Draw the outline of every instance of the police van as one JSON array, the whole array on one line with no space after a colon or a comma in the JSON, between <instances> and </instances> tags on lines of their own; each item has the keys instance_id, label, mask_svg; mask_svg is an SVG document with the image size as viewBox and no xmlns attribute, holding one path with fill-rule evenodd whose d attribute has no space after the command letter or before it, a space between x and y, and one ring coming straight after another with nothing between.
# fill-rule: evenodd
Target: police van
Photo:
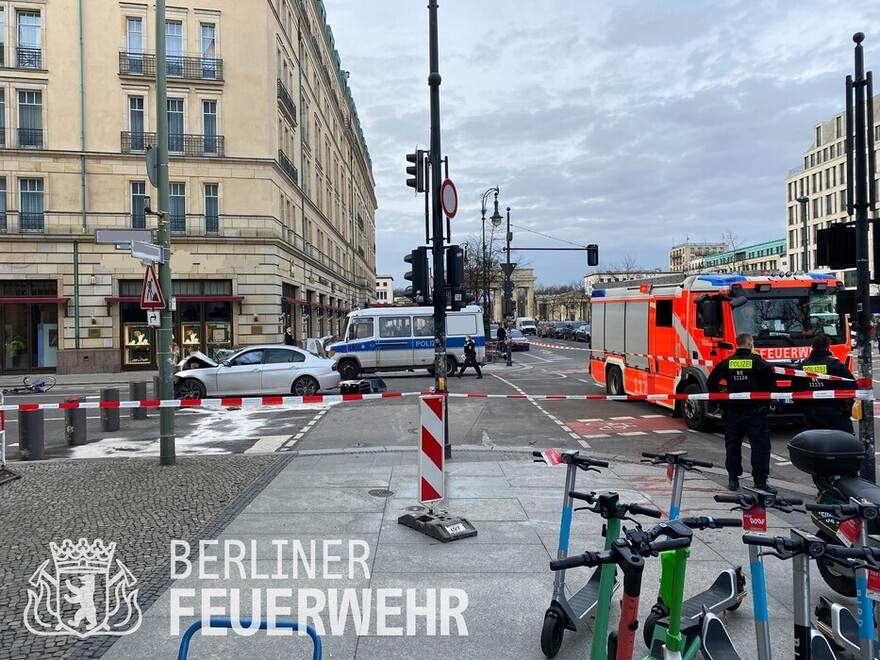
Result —
<instances>
[{"instance_id":1,"label":"police van","mask_svg":"<svg viewBox=\"0 0 880 660\"><path fill-rule=\"evenodd\" d=\"M344 339L329 346L328 354L336 360L342 380L352 380L362 373L385 371L400 371L424 368L433 373L434 353L434 330L433 307L413 307L360 308L349 313ZM479 306L469 306L459 311L446 313L447 372L452 373L462 362L466 335L470 335L475 343L477 360L482 365L485 361L485 341L482 311Z\"/></svg>"}]
</instances>

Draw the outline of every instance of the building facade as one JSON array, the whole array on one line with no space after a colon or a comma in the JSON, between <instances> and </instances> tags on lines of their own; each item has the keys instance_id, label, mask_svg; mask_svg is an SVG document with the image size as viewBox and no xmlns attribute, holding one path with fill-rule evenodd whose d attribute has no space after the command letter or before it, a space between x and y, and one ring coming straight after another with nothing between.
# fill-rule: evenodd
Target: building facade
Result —
<instances>
[{"instance_id":1,"label":"building facade","mask_svg":"<svg viewBox=\"0 0 880 660\"><path fill-rule=\"evenodd\" d=\"M803 165L791 170L786 180L786 243L789 262L793 271L808 270L829 270L825 267L817 268L816 253L817 231L838 223L854 220L847 213L846 168L846 121L845 112L841 112L831 119L814 126L813 141L804 154ZM880 95L872 99L875 122L873 127L875 148L880 148ZM855 268L850 271L836 272L850 286L855 286Z\"/></svg>"},{"instance_id":2,"label":"building facade","mask_svg":"<svg viewBox=\"0 0 880 660\"><path fill-rule=\"evenodd\" d=\"M393 284L394 280L393 276L387 275L377 275L376 282L375 301L381 303L393 303Z\"/></svg>"},{"instance_id":3,"label":"building facade","mask_svg":"<svg viewBox=\"0 0 880 660\"><path fill-rule=\"evenodd\" d=\"M786 255L786 239L779 239L738 248L704 257L700 270L693 272L742 273L760 273L785 272L789 270Z\"/></svg>"},{"instance_id":4,"label":"building facade","mask_svg":"<svg viewBox=\"0 0 880 660\"><path fill-rule=\"evenodd\" d=\"M691 265L706 256L727 251L730 247L725 243L694 243L686 242L686 243L674 246L669 250L669 270L675 272L687 272Z\"/></svg>"},{"instance_id":5,"label":"building facade","mask_svg":"<svg viewBox=\"0 0 880 660\"><path fill-rule=\"evenodd\" d=\"M371 162L349 86L321 0L272 0L246 3L235 0L182 1L167 8L164 25L158 25L152 3L96 2L76 3L18 0L0 3L0 336L5 350L0 373L46 369L61 372L156 368L155 334L139 304L145 266L126 251L95 242L96 230L112 228L156 229L156 217L144 214L145 197L159 199L146 174L145 153L156 141L157 111L167 113L169 154L171 255L173 328L183 353L280 340L285 327L291 327L296 339L340 333L346 311L375 296L375 188ZM156 109L156 29L166 33L167 108Z\"/></svg>"}]
</instances>

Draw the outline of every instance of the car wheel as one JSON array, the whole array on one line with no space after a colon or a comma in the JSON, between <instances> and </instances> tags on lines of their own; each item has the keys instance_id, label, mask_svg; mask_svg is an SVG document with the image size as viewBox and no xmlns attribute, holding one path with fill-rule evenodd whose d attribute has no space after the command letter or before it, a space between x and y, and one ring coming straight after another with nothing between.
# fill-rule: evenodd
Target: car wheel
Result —
<instances>
[{"instance_id":1,"label":"car wheel","mask_svg":"<svg viewBox=\"0 0 880 660\"><path fill-rule=\"evenodd\" d=\"M319 390L319 383L313 376L303 376L294 381L292 388L292 394L298 396L311 396L317 394Z\"/></svg>"},{"instance_id":2,"label":"car wheel","mask_svg":"<svg viewBox=\"0 0 880 660\"><path fill-rule=\"evenodd\" d=\"M614 396L625 395L622 373L618 366L611 366L608 371L606 379L607 394Z\"/></svg>"},{"instance_id":3,"label":"car wheel","mask_svg":"<svg viewBox=\"0 0 880 660\"><path fill-rule=\"evenodd\" d=\"M199 381L192 378L184 379L178 384L177 390L179 399L187 400L202 399L206 398L206 390L204 385Z\"/></svg>"},{"instance_id":4,"label":"car wheel","mask_svg":"<svg viewBox=\"0 0 880 660\"><path fill-rule=\"evenodd\" d=\"M342 380L351 380L356 379L360 371L357 361L350 359L344 359L338 365L338 370Z\"/></svg>"}]
</instances>

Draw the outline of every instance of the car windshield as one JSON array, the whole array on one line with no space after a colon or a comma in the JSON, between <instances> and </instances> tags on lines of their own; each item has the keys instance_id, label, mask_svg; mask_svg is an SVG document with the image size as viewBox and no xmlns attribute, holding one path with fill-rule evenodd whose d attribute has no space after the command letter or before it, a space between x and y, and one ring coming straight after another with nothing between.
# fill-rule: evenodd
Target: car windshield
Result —
<instances>
[{"instance_id":1,"label":"car windshield","mask_svg":"<svg viewBox=\"0 0 880 660\"><path fill-rule=\"evenodd\" d=\"M511 337L514 338L524 338L524 336L522 332L518 330L512 330L511 333Z\"/></svg>"},{"instance_id":2,"label":"car windshield","mask_svg":"<svg viewBox=\"0 0 880 660\"><path fill-rule=\"evenodd\" d=\"M836 308L836 296L828 294L810 294L800 296L764 298L749 298L745 304L732 309L734 325L737 333L749 333L754 337L756 346L808 345L816 334L827 334L832 343L844 342L845 332L842 319Z\"/></svg>"}]
</instances>

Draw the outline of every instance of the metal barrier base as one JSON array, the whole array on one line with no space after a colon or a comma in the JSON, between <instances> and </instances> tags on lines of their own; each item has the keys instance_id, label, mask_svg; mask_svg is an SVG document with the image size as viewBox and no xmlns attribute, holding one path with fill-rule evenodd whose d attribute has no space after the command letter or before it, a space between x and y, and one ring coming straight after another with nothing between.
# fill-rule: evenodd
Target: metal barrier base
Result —
<instances>
[{"instance_id":1,"label":"metal barrier base","mask_svg":"<svg viewBox=\"0 0 880 660\"><path fill-rule=\"evenodd\" d=\"M435 514L431 512L420 514L407 513L398 518L397 522L443 542L448 542L476 536L478 532L466 518L451 517L446 513Z\"/></svg>"},{"instance_id":2,"label":"metal barrier base","mask_svg":"<svg viewBox=\"0 0 880 660\"><path fill-rule=\"evenodd\" d=\"M4 467L0 469L0 486L10 482L21 478L21 475L16 473Z\"/></svg>"}]
</instances>

